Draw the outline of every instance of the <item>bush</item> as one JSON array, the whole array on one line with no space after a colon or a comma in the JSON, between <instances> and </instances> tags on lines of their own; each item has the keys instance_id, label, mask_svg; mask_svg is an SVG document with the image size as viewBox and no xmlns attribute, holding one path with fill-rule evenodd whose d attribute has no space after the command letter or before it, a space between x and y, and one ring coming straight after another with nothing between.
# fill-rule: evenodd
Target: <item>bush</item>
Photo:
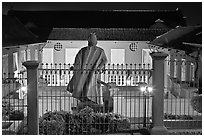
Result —
<instances>
[{"instance_id":1,"label":"bush","mask_svg":"<svg viewBox=\"0 0 204 137\"><path fill-rule=\"evenodd\" d=\"M165 113L164 115L164 119L171 119L171 120L176 119L179 120L177 119L182 120L193 120L193 117L189 115L174 115Z\"/></svg>"},{"instance_id":2,"label":"bush","mask_svg":"<svg viewBox=\"0 0 204 137\"><path fill-rule=\"evenodd\" d=\"M197 95L199 96L194 96L191 100L191 104L194 110L199 113L202 113L202 95Z\"/></svg>"},{"instance_id":3,"label":"bush","mask_svg":"<svg viewBox=\"0 0 204 137\"><path fill-rule=\"evenodd\" d=\"M43 115L40 119L39 127L40 131L39 130L40 134L52 135L75 134L92 134L110 132L120 131L121 130L130 128L130 120L125 117L121 115L110 113L95 113L93 109L87 106L83 109L78 112L80 113L73 114L63 111L48 112Z\"/></svg>"},{"instance_id":4,"label":"bush","mask_svg":"<svg viewBox=\"0 0 204 137\"><path fill-rule=\"evenodd\" d=\"M63 135L65 131L65 122L64 118L66 113L62 111L58 111L53 112L49 112L45 113L41 118L40 116L39 123L39 134L52 135Z\"/></svg>"},{"instance_id":5,"label":"bush","mask_svg":"<svg viewBox=\"0 0 204 137\"><path fill-rule=\"evenodd\" d=\"M103 130L101 131L104 132L116 132L122 130L131 128L130 127L130 120L127 118L121 115L112 113L96 113L94 117L94 121L93 126L97 129Z\"/></svg>"},{"instance_id":6,"label":"bush","mask_svg":"<svg viewBox=\"0 0 204 137\"><path fill-rule=\"evenodd\" d=\"M23 110L15 110L13 106L11 106L11 104L7 101L2 101L2 120L23 120L24 118L24 114Z\"/></svg>"},{"instance_id":7,"label":"bush","mask_svg":"<svg viewBox=\"0 0 204 137\"><path fill-rule=\"evenodd\" d=\"M168 135L202 135L202 130L195 130L191 129L189 130L182 130L184 131L175 130L171 131L171 130L168 131Z\"/></svg>"},{"instance_id":8,"label":"bush","mask_svg":"<svg viewBox=\"0 0 204 137\"><path fill-rule=\"evenodd\" d=\"M24 119L24 115L23 111L17 110L13 111L12 111L9 116L9 120L23 120Z\"/></svg>"},{"instance_id":9,"label":"bush","mask_svg":"<svg viewBox=\"0 0 204 137\"><path fill-rule=\"evenodd\" d=\"M14 109L10 104L10 103L6 101L2 101L2 120L9 120L9 116L11 113L12 111L13 113Z\"/></svg>"}]
</instances>

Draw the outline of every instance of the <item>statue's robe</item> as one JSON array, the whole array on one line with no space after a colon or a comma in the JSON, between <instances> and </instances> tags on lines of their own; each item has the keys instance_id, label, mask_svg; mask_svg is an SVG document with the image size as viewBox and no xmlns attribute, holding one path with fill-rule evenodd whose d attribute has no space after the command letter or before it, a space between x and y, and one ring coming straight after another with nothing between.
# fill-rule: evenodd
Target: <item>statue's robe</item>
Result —
<instances>
[{"instance_id":1,"label":"statue's robe","mask_svg":"<svg viewBox=\"0 0 204 137\"><path fill-rule=\"evenodd\" d=\"M87 99L92 101L98 104L102 104L102 92L99 87L101 87L97 84L97 80L100 74L99 73L97 70L101 70L105 65L107 61L107 59L104 51L102 48L95 46L89 46L81 49L78 53L75 58L74 67L74 73L72 78L67 87L67 90L72 93L72 95L73 97L78 99L81 101L87 101Z\"/></svg>"}]
</instances>

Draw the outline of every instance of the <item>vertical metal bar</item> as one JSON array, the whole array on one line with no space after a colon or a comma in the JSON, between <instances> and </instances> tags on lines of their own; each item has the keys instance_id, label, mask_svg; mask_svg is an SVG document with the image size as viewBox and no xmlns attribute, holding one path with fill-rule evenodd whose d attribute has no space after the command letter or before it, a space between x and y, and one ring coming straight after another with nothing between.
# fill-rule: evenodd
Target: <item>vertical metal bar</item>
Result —
<instances>
[{"instance_id":1,"label":"vertical metal bar","mask_svg":"<svg viewBox=\"0 0 204 137\"><path fill-rule=\"evenodd\" d=\"M104 82L109 83L109 76L107 76L108 74L107 70L108 70L106 65L104 63L104 70L102 71L103 77ZM105 108L104 95L103 97L103 112L105 112ZM105 89L104 87L103 89L104 85L102 88L102 92L106 92L104 91ZM103 96L104 94L105 93L102 94ZM96 124L98 124L97 122ZM106 79L106 77L107 77L107 78ZM107 80L107 81L106 82L106 80Z\"/></svg>"},{"instance_id":2,"label":"vertical metal bar","mask_svg":"<svg viewBox=\"0 0 204 137\"><path fill-rule=\"evenodd\" d=\"M67 86L70 81L70 64L67 64L67 69L66 69L66 65L65 63L64 66L66 70L66 74L67 73L66 75L68 76L67 81L68 81L67 84ZM69 103L71 103L71 107L72 113L75 113L73 111L75 110L72 110L72 104L75 104L72 102L73 100L72 101L70 96L66 97L68 98ZM70 119L68 122L68 126L70 127L71 126L70 123ZM72 134L70 132L72 131L69 130L68 134ZM64 99L64 106L66 104ZM69 110L70 108L69 109L70 105L68 106ZM66 109L66 106L65 107ZM70 117L69 116L69 118L70 118Z\"/></svg>"},{"instance_id":3,"label":"vertical metal bar","mask_svg":"<svg viewBox=\"0 0 204 137\"><path fill-rule=\"evenodd\" d=\"M44 78L47 78L43 76L47 74L43 74L45 73L44 67L45 68L44 64L40 64L41 67L39 71L41 72L41 75L40 75L42 79L42 85L39 85L42 87L39 89L41 92L41 94L39 100L40 101L42 105L41 114L38 114L43 116L44 112L44 90L43 90L46 86L47 84L47 80ZM41 131L44 131L44 126L43 126ZM45 82L46 84L44 84Z\"/></svg>"},{"instance_id":4,"label":"vertical metal bar","mask_svg":"<svg viewBox=\"0 0 204 137\"><path fill-rule=\"evenodd\" d=\"M55 112L57 109L57 94L56 90L57 84L57 72L58 70L56 68L56 64L57 63L53 64L53 82L54 80L53 84L54 88L53 86L54 91L53 96L52 96L54 101L52 102L54 103L53 106Z\"/></svg>"},{"instance_id":5,"label":"vertical metal bar","mask_svg":"<svg viewBox=\"0 0 204 137\"><path fill-rule=\"evenodd\" d=\"M179 60L175 60L176 62L176 67L177 65L176 70L176 75L177 79L179 75L180 77L179 67L178 69L179 64L178 66ZM177 113L177 106L178 98L176 96L174 104L175 110L175 116L178 114ZM173 88L177 89L175 90L178 90L178 86ZM177 119L177 118L176 116L175 119L176 121Z\"/></svg>"},{"instance_id":6,"label":"vertical metal bar","mask_svg":"<svg viewBox=\"0 0 204 137\"><path fill-rule=\"evenodd\" d=\"M54 80L53 75L54 77L53 72L52 62L50 65L50 69L51 75L50 73L51 79L51 87L54 85ZM50 101L51 105L50 111L54 111L52 110L53 106L53 101L52 96L53 98L52 92L53 94L53 89L52 87L50 91L51 91L51 92L49 96L51 99L51 103ZM49 103L49 102L48 101L48 103Z\"/></svg>"},{"instance_id":7,"label":"vertical metal bar","mask_svg":"<svg viewBox=\"0 0 204 137\"><path fill-rule=\"evenodd\" d=\"M171 76L167 77L168 78L167 81L168 85L167 83L166 92L167 90L164 100L164 105L166 101L166 113L164 110L164 114L167 114L169 110L168 104L169 106L168 102L169 103L168 99L169 101L169 96L170 96L169 92L170 90L169 85L170 81L169 83L169 77ZM170 60L166 60L168 65L169 66L170 65ZM169 74L170 73L166 74L169 75ZM168 68L169 70L169 67L168 66ZM169 57L169 59L170 59L170 58ZM165 62L165 64L166 64L166 63ZM165 120L165 119L164 118L164 120Z\"/></svg>"},{"instance_id":8,"label":"vertical metal bar","mask_svg":"<svg viewBox=\"0 0 204 137\"><path fill-rule=\"evenodd\" d=\"M49 97L50 99L49 95L49 91L47 90L46 89L46 93L45 97L44 95L42 99L44 100L45 98L46 107L47 105L45 112L45 113L49 111L50 111L49 108ZM48 78L49 84L49 85L53 84L50 82L52 81L51 78L51 70L48 63L46 63L46 68L45 66L46 70L46 77ZM46 133L48 130L48 126L46 126Z\"/></svg>"},{"instance_id":9,"label":"vertical metal bar","mask_svg":"<svg viewBox=\"0 0 204 137\"><path fill-rule=\"evenodd\" d=\"M120 110L121 108L120 113L123 113L123 109L122 104L124 92L123 94L124 91L120 91L117 98L118 99L117 102L119 102L118 100L120 99L120 103L121 101L120 105L121 103ZM122 75L124 79L124 83L125 83L125 78L124 75L125 77L124 72L123 64L121 64L121 75ZM116 107L119 109L119 106ZM126 84L124 84L124 85L125 85ZM118 103L118 105L119 105L119 104Z\"/></svg>"},{"instance_id":10,"label":"vertical metal bar","mask_svg":"<svg viewBox=\"0 0 204 137\"><path fill-rule=\"evenodd\" d=\"M142 125L140 121L142 120L140 120L142 116L141 115L141 108L142 110L141 104L142 106L141 100L143 96L142 95L140 91L139 93L139 112L138 110L139 116L139 120L138 118L139 122L139 127L143 126ZM141 82L140 80L141 74L140 76L141 71L142 67L141 69L141 64L139 64L139 70L136 72L138 72L138 76L139 84Z\"/></svg>"},{"instance_id":11,"label":"vertical metal bar","mask_svg":"<svg viewBox=\"0 0 204 137\"><path fill-rule=\"evenodd\" d=\"M172 67L171 68L172 71L169 72L172 74L170 74L170 76L174 76L175 71L174 73L174 67L175 67L174 64L175 66L175 61L173 57L173 55L171 59L172 65L170 66L174 66ZM169 114L173 114L173 102L174 100L175 102L175 98L173 101L173 96L171 94L170 99L171 103L170 101L171 107L171 112L170 110L171 113ZM172 125L173 121L171 119L170 121L170 127L172 127ZM171 87L173 85L173 81L171 81ZM170 72L173 72L173 75L172 73ZM172 90L171 88L170 90ZM168 113L167 112L167 114L168 114Z\"/></svg>"},{"instance_id":12,"label":"vertical metal bar","mask_svg":"<svg viewBox=\"0 0 204 137\"><path fill-rule=\"evenodd\" d=\"M184 107L184 111L183 109L184 112L184 115L186 115L186 98L187 100L190 96L190 92L189 91L187 97L185 96L187 95L185 95L183 107ZM181 126L186 127L186 122Z\"/></svg>"},{"instance_id":13,"label":"vertical metal bar","mask_svg":"<svg viewBox=\"0 0 204 137\"><path fill-rule=\"evenodd\" d=\"M27 100L26 103L24 99L28 97L25 97L23 100L23 104L22 102L23 106L24 104L23 113L26 114L27 117L27 110L26 112L27 108ZM26 83L24 83L26 78L25 75L24 77L25 72L22 72L22 80L23 78L22 82L23 80L23 85L27 87ZM22 124L23 126L26 122L27 124L27 120L24 116L23 122L22 120ZM23 128L23 134L27 133L26 132ZM27 91L26 91L25 95L26 94L25 96L27 96Z\"/></svg>"},{"instance_id":14,"label":"vertical metal bar","mask_svg":"<svg viewBox=\"0 0 204 137\"><path fill-rule=\"evenodd\" d=\"M47 62L45 67L46 69L45 71L46 71L46 73L45 76L48 80L49 83L48 84L50 85L51 84L51 80L50 77L49 77L51 74L50 74L51 71L47 69L50 69L48 68L48 63ZM43 96L43 98L42 99L44 100L44 98L45 98L45 102L47 107L46 107L46 111L48 111L48 108L49 106L48 105L49 96L48 96L49 94L48 94L48 90L46 90L46 94L45 97ZM45 97L46 97L46 98Z\"/></svg>"},{"instance_id":15,"label":"vertical metal bar","mask_svg":"<svg viewBox=\"0 0 204 137\"><path fill-rule=\"evenodd\" d=\"M143 97L144 101L144 105L143 103L144 107L144 112L143 125L144 129L146 126L146 93L144 93L144 99ZM147 92L146 90L145 92Z\"/></svg>"},{"instance_id":16,"label":"vertical metal bar","mask_svg":"<svg viewBox=\"0 0 204 137\"><path fill-rule=\"evenodd\" d=\"M147 107L147 117L148 123L147 121L148 124L148 128L150 125L150 105L151 93L148 93Z\"/></svg>"},{"instance_id":17,"label":"vertical metal bar","mask_svg":"<svg viewBox=\"0 0 204 137\"><path fill-rule=\"evenodd\" d=\"M65 88L64 101L64 110L67 111L69 110L66 110L65 104L67 103L65 103L66 97L66 92L68 92L66 89L68 84L67 80L67 76L66 71L67 73L66 64L64 62L63 67L64 72L63 70L64 74L63 72L64 75L64 79L63 79L65 84Z\"/></svg>"},{"instance_id":18,"label":"vertical metal bar","mask_svg":"<svg viewBox=\"0 0 204 137\"><path fill-rule=\"evenodd\" d=\"M11 109L12 111L11 101L10 94L11 96L12 87L12 83L11 79L10 79L12 74L9 72L8 75L8 83L9 81L8 90L8 111L9 109L8 114L9 124L10 122L9 116L10 114ZM9 128L9 132L11 130L10 126ZM10 132L9 133L10 135Z\"/></svg>"},{"instance_id":19,"label":"vertical metal bar","mask_svg":"<svg viewBox=\"0 0 204 137\"><path fill-rule=\"evenodd\" d=\"M150 96L151 94L152 93L148 92L148 96L147 105L147 116L148 120L147 118L148 122L147 121L148 125L149 128L150 123L150 115L149 112L150 114L149 110L150 106L149 108L150 104L150 98L151 100ZM149 79L149 71L148 70L150 70L149 66L151 65L149 64L147 64L147 71L146 71L147 80L146 80L148 85L150 86L150 85L149 82L150 84Z\"/></svg>"},{"instance_id":20,"label":"vertical metal bar","mask_svg":"<svg viewBox=\"0 0 204 137\"><path fill-rule=\"evenodd\" d=\"M16 87L17 89L15 90L18 90L18 94L17 105L17 111L20 112L21 112L22 104L20 104L20 98L21 100L20 96L21 98L20 93L21 95L20 91L21 93L20 89L21 91L21 78L19 76L19 72L17 72L17 77L18 81L16 81L17 86ZM18 128L19 125L19 120L17 126ZM19 84L20 87L18 87L18 85L19 83L20 85Z\"/></svg>"},{"instance_id":21,"label":"vertical metal bar","mask_svg":"<svg viewBox=\"0 0 204 137\"><path fill-rule=\"evenodd\" d=\"M62 105L61 107L62 103L62 91L61 87L65 85L62 85L62 82L63 78L62 80L63 76L63 71L61 67L61 63L59 63L59 87L60 85L59 93L60 91L59 100L59 108L60 106L59 111L63 110L62 109ZM65 94L64 93L64 95L65 95Z\"/></svg>"},{"instance_id":22,"label":"vertical metal bar","mask_svg":"<svg viewBox=\"0 0 204 137\"><path fill-rule=\"evenodd\" d=\"M12 84L12 89L11 93L13 94L13 98L10 97L8 98L11 98L12 104L11 106L13 107L13 111L15 111L17 103L16 105L16 98L15 100L16 96L16 85L17 87L16 83L17 84L15 79L14 78L14 77L11 77L12 82L13 86ZM14 124L14 130L15 128L17 123L15 121ZM12 73L12 76L14 76L15 73ZM12 113L10 113L9 118L10 120L10 115L12 115ZM11 112L12 112L12 111L11 110Z\"/></svg>"},{"instance_id":23,"label":"vertical metal bar","mask_svg":"<svg viewBox=\"0 0 204 137\"><path fill-rule=\"evenodd\" d=\"M133 97L132 95L133 98L131 100L133 107L132 105L133 114L132 112L133 117L132 118L134 122L135 120L136 115L135 117L136 105L136 99L138 94L138 90L135 89L133 92ZM137 87L136 80L136 71L134 65L132 71L132 76L133 80L132 78L132 83L135 88Z\"/></svg>"},{"instance_id":24,"label":"vertical metal bar","mask_svg":"<svg viewBox=\"0 0 204 137\"><path fill-rule=\"evenodd\" d=\"M183 115L181 110L182 108L182 97L181 94L179 100L180 100L179 104L180 102L179 106L180 114L178 115L182 116ZM181 120L179 123L179 124L181 128ZM182 86L181 89L179 90L182 90ZM180 83L181 85L181 82Z\"/></svg>"},{"instance_id":25,"label":"vertical metal bar","mask_svg":"<svg viewBox=\"0 0 204 137\"><path fill-rule=\"evenodd\" d=\"M127 108L128 110L127 103L127 99L128 95L127 92L128 92L126 88L125 93L125 99L124 97L125 101L125 111L126 109L125 114L126 112L125 116L127 117L128 112ZM127 63L125 68L126 72L126 86L127 84L127 79L128 69L128 65ZM122 104L122 103L121 102L121 104Z\"/></svg>"},{"instance_id":26,"label":"vertical metal bar","mask_svg":"<svg viewBox=\"0 0 204 137\"><path fill-rule=\"evenodd\" d=\"M129 101L130 107L129 105L130 109L130 117L129 115L130 119L132 119L131 114L132 113L131 110L131 106L132 102L131 104L132 99L132 95L134 99L134 93L131 93L134 91L129 90L130 94ZM130 64L130 85L133 86L132 83L133 85L132 80L133 77L132 72L132 64Z\"/></svg>"}]
</instances>

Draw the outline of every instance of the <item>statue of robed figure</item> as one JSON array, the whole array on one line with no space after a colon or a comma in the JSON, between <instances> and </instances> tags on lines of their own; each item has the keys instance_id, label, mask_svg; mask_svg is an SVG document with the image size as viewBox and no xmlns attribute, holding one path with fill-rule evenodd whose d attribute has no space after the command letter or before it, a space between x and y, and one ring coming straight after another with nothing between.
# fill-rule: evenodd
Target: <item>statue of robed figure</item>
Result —
<instances>
[{"instance_id":1,"label":"statue of robed figure","mask_svg":"<svg viewBox=\"0 0 204 137\"><path fill-rule=\"evenodd\" d=\"M75 60L73 68L73 76L70 81L67 87L67 91L71 92L73 97L80 100L81 102L85 102L89 101L93 102L97 104L102 104L102 92L100 89L100 84L97 83L97 80L100 79L100 74L98 70L102 70L105 65L107 61L107 58L103 49L99 47L95 46L97 45L97 38L94 32L89 35L88 41L88 45L87 47L83 47L77 54L75 58Z\"/></svg>"}]
</instances>

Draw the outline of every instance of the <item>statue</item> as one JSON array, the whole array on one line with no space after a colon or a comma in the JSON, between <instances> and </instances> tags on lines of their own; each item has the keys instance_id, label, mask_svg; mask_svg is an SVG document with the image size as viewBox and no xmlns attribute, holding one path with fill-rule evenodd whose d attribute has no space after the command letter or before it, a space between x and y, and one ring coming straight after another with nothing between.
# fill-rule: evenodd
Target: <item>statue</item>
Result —
<instances>
[{"instance_id":1,"label":"statue","mask_svg":"<svg viewBox=\"0 0 204 137\"><path fill-rule=\"evenodd\" d=\"M100 91L100 86L101 85L97 84L97 80L100 79L100 75L97 70L99 70L103 69L103 68L107 62L107 58L103 49L99 47L95 46L97 45L97 38L94 32L89 35L88 41L88 45L87 47L83 47L77 54L75 58L75 60L73 68L74 71L73 76L69 83L66 90L72 93L72 97L78 99L82 102L91 102L97 104L103 104L102 93L101 89Z\"/></svg>"}]
</instances>

